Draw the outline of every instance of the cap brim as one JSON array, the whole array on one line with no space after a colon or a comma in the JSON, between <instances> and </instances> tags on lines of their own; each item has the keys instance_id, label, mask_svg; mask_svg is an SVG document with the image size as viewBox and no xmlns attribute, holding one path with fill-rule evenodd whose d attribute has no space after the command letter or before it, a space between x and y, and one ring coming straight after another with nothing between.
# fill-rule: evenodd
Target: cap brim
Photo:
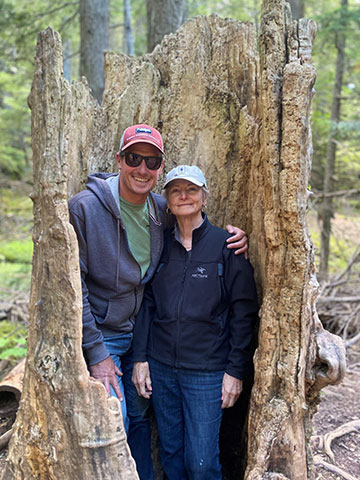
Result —
<instances>
[{"instance_id":1,"label":"cap brim","mask_svg":"<svg viewBox=\"0 0 360 480\"><path fill-rule=\"evenodd\" d=\"M205 184L199 180L192 178L194 177L186 176L177 176L171 179L166 182L165 183L163 187L164 188L170 183L173 181L178 180L186 180L200 187L205 186Z\"/></svg>"},{"instance_id":2,"label":"cap brim","mask_svg":"<svg viewBox=\"0 0 360 480\"><path fill-rule=\"evenodd\" d=\"M154 142L150 140L144 139L135 139L131 141L124 147L123 147L121 151L123 151L130 147L131 146L138 143L145 143L150 144L157 148L163 155L164 153L163 149L160 148L159 145Z\"/></svg>"}]
</instances>

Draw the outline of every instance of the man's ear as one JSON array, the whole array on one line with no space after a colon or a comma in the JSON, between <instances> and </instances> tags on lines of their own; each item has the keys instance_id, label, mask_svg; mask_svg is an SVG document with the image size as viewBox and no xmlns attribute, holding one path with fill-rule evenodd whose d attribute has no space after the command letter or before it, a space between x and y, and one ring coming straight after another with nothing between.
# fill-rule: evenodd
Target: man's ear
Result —
<instances>
[{"instance_id":1,"label":"man's ear","mask_svg":"<svg viewBox=\"0 0 360 480\"><path fill-rule=\"evenodd\" d=\"M121 157L119 152L117 152L116 155L117 162L119 170L121 169Z\"/></svg>"}]
</instances>

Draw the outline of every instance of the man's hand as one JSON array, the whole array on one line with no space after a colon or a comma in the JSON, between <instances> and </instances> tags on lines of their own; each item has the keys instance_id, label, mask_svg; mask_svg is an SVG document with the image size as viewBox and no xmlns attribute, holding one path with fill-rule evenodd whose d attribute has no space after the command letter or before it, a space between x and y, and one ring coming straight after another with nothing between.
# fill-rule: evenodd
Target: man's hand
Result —
<instances>
[{"instance_id":1,"label":"man's hand","mask_svg":"<svg viewBox=\"0 0 360 480\"><path fill-rule=\"evenodd\" d=\"M152 387L148 362L135 362L133 368L132 381L136 388L138 395L143 397L147 399L150 399L152 392Z\"/></svg>"},{"instance_id":2,"label":"man's hand","mask_svg":"<svg viewBox=\"0 0 360 480\"><path fill-rule=\"evenodd\" d=\"M236 248L235 255L237 255L244 252L247 259L248 240L245 232L239 228L231 225L226 225L227 232L234 235L227 239L228 247L232 249Z\"/></svg>"},{"instance_id":3,"label":"man's hand","mask_svg":"<svg viewBox=\"0 0 360 480\"><path fill-rule=\"evenodd\" d=\"M110 396L110 385L112 386L116 394L120 401L123 401L123 397L117 379L115 375L122 376L122 374L118 367L114 363L110 356L104 360L96 364L90 366L90 373L92 377L101 381L104 385L106 389L108 396Z\"/></svg>"},{"instance_id":4,"label":"man's hand","mask_svg":"<svg viewBox=\"0 0 360 480\"><path fill-rule=\"evenodd\" d=\"M240 396L242 389L242 380L237 379L225 373L223 378L222 389L222 409L232 407Z\"/></svg>"}]
</instances>

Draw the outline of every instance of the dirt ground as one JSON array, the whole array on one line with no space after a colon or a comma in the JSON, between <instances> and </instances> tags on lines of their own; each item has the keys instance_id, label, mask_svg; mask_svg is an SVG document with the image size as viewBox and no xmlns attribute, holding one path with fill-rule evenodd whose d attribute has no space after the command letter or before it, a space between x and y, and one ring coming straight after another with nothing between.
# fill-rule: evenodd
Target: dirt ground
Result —
<instances>
[{"instance_id":1,"label":"dirt ground","mask_svg":"<svg viewBox=\"0 0 360 480\"><path fill-rule=\"evenodd\" d=\"M359 400L360 384L360 348L359 344L352 349L348 351L348 367L344 381L339 385L326 387L322 393L322 400L314 417L311 447L315 462L317 458L329 465L326 469L324 465L313 465L314 480L339 480L344 478L348 480L360 480L360 404ZM334 439L331 444L331 449L334 455L333 460L325 453L321 446L319 437L333 432L341 426L345 426L341 431L346 432L346 425L355 429ZM330 471L331 466L339 467L344 473Z\"/></svg>"}]
</instances>

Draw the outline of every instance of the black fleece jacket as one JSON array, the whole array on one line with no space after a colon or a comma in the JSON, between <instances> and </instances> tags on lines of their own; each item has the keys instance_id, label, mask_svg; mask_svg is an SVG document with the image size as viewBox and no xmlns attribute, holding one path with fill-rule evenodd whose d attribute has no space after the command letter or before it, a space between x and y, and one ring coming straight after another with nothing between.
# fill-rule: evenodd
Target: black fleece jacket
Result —
<instances>
[{"instance_id":1,"label":"black fleece jacket","mask_svg":"<svg viewBox=\"0 0 360 480\"><path fill-rule=\"evenodd\" d=\"M258 308L256 288L251 263L246 260L244 255L235 256L226 246L227 232L211 225L206 216L201 226L193 231L192 251L188 253L180 242L176 228L165 232L164 249L156 272L151 282L147 284L142 305L135 323L133 345L134 361L146 361L149 356L169 366L201 370L224 370L233 377L243 379L252 363L254 326L257 320Z\"/></svg>"}]
</instances>

